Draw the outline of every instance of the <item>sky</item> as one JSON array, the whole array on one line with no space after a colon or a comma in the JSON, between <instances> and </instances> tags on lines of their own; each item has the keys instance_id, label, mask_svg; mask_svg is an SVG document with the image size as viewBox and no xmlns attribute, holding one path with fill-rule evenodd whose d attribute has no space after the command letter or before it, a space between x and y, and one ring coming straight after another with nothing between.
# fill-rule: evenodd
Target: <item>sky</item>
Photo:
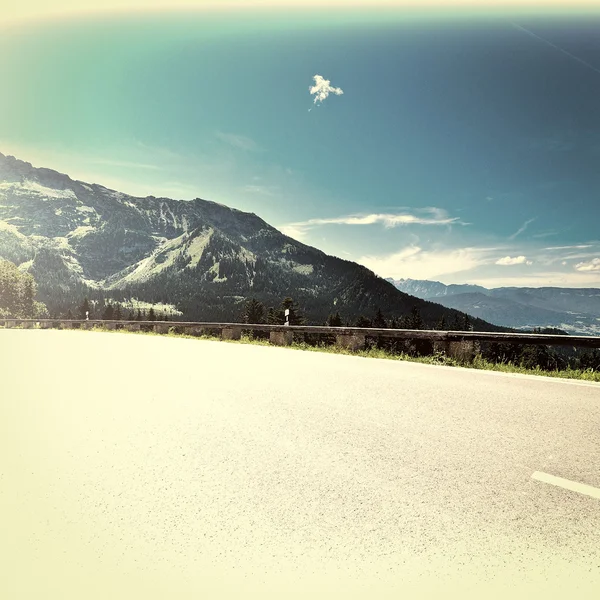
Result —
<instances>
[{"instance_id":1,"label":"sky","mask_svg":"<svg viewBox=\"0 0 600 600\"><path fill-rule=\"evenodd\" d=\"M500 3L486 12L472 2L422 2L418 10L409 2L382 1L368 10L349 0L333 0L320 11L307 2L287 10L275 1L232 3L185 1L166 6L161 0L91 3L60 0L52 3L29 1L13 3L0 19L0 152L134 195L212 200L256 214L291 237L337 256L364 264L380 276L497 286L600 287L600 36L600 11L584 4L560 11L560 3Z\"/></svg>"}]
</instances>

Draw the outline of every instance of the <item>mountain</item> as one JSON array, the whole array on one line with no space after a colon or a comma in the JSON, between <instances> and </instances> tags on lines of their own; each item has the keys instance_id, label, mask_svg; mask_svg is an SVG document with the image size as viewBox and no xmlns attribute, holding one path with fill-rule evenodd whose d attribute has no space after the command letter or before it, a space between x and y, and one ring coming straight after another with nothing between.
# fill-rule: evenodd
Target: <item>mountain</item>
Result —
<instances>
[{"instance_id":1,"label":"mountain","mask_svg":"<svg viewBox=\"0 0 600 600\"><path fill-rule=\"evenodd\" d=\"M477 285L463 284L456 284L446 285L439 282L424 280L402 279L395 280L391 278L385 279L402 291L411 295L421 298L436 298L455 294L468 293L487 292L486 288Z\"/></svg>"},{"instance_id":2,"label":"mountain","mask_svg":"<svg viewBox=\"0 0 600 600\"><path fill-rule=\"evenodd\" d=\"M549 327L559 327L567 332L586 335L600 335L600 288L568 288L546 287L537 288L521 287L505 287L489 289L481 286L466 285L446 285L436 281L401 279L396 281L388 279L400 290L424 299L433 300L443 305L507 327L516 328Z\"/></svg>"},{"instance_id":3,"label":"mountain","mask_svg":"<svg viewBox=\"0 0 600 600\"><path fill-rule=\"evenodd\" d=\"M331 313L339 310L344 320L353 320L360 315L372 316L379 307L388 318L409 314L413 306L417 306L426 325L433 326L445 313L447 321L464 316L434 303L418 299L401 291L363 266L333 256L289 238L255 215L202 199L186 201L152 197L138 198L94 184L73 180L67 175L0 154L0 256L17 264L21 270L32 274L39 285L39 297L53 313L75 308L86 295L92 300L128 301L134 299L166 305L180 312L188 320L239 321L244 300L252 296L270 306L278 306L284 297L291 296L302 307L309 322L319 324ZM476 330L501 331L506 329L474 318L473 323Z\"/></svg>"}]
</instances>

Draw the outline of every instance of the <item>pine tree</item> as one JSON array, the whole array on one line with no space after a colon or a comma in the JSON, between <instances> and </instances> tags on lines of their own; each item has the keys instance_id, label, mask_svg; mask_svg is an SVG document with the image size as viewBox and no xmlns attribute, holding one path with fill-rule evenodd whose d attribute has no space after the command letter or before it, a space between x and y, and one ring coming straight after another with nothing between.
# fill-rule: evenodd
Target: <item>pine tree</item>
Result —
<instances>
[{"instance_id":1,"label":"pine tree","mask_svg":"<svg viewBox=\"0 0 600 600\"><path fill-rule=\"evenodd\" d=\"M118 303L115 307L113 317L114 320L121 320L122 318L122 314L121 307Z\"/></svg>"},{"instance_id":2,"label":"pine tree","mask_svg":"<svg viewBox=\"0 0 600 600\"><path fill-rule=\"evenodd\" d=\"M73 315L71 309L68 309L67 313L66 314L66 319L69 320L73 320Z\"/></svg>"},{"instance_id":3,"label":"pine tree","mask_svg":"<svg viewBox=\"0 0 600 600\"><path fill-rule=\"evenodd\" d=\"M156 319L156 315L153 307L151 307L149 311L147 320L150 321L155 321Z\"/></svg>"},{"instance_id":4,"label":"pine tree","mask_svg":"<svg viewBox=\"0 0 600 600\"><path fill-rule=\"evenodd\" d=\"M336 312L334 316L330 314L327 320L326 325L332 327L342 327L342 320L339 314L339 312Z\"/></svg>"},{"instance_id":5,"label":"pine tree","mask_svg":"<svg viewBox=\"0 0 600 600\"><path fill-rule=\"evenodd\" d=\"M411 329L419 330L424 328L424 324L418 306L414 305L412 308L409 323Z\"/></svg>"},{"instance_id":6,"label":"pine tree","mask_svg":"<svg viewBox=\"0 0 600 600\"><path fill-rule=\"evenodd\" d=\"M107 304L101 318L103 319L101 320L113 320L114 318L114 310L111 304Z\"/></svg>"},{"instance_id":7,"label":"pine tree","mask_svg":"<svg viewBox=\"0 0 600 600\"><path fill-rule=\"evenodd\" d=\"M279 325L283 324L285 320L284 315L282 311L274 308L270 306L267 313L267 323L273 325Z\"/></svg>"},{"instance_id":8,"label":"pine tree","mask_svg":"<svg viewBox=\"0 0 600 600\"><path fill-rule=\"evenodd\" d=\"M447 326L446 323L445 315L444 313L438 322L436 328L437 329L441 331L445 331Z\"/></svg>"},{"instance_id":9,"label":"pine tree","mask_svg":"<svg viewBox=\"0 0 600 600\"><path fill-rule=\"evenodd\" d=\"M35 285L32 275L27 275L27 278L25 282L24 291L23 313L26 318L34 318L34 307Z\"/></svg>"},{"instance_id":10,"label":"pine tree","mask_svg":"<svg viewBox=\"0 0 600 600\"><path fill-rule=\"evenodd\" d=\"M295 303L291 297L287 297L282 301L281 308L285 323L285 310L289 310L289 318L288 318L290 326L296 325L300 325L304 324L305 320L296 302Z\"/></svg>"},{"instance_id":11,"label":"pine tree","mask_svg":"<svg viewBox=\"0 0 600 600\"><path fill-rule=\"evenodd\" d=\"M85 320L86 318L86 313L91 313L91 311L89 301L87 297L86 297L80 307L79 311L79 315L80 319Z\"/></svg>"},{"instance_id":12,"label":"pine tree","mask_svg":"<svg viewBox=\"0 0 600 600\"><path fill-rule=\"evenodd\" d=\"M473 327L470 320L469 316L465 312L463 322L463 330L466 331L472 331Z\"/></svg>"},{"instance_id":13,"label":"pine tree","mask_svg":"<svg viewBox=\"0 0 600 600\"><path fill-rule=\"evenodd\" d=\"M251 324L261 324L265 322L265 308L263 304L255 299L256 298L252 298L246 302L243 313L243 319L244 323Z\"/></svg>"},{"instance_id":14,"label":"pine tree","mask_svg":"<svg viewBox=\"0 0 600 600\"><path fill-rule=\"evenodd\" d=\"M454 331L460 331L463 324L460 319L458 315L458 313L456 313L453 318L451 326L451 330Z\"/></svg>"},{"instance_id":15,"label":"pine tree","mask_svg":"<svg viewBox=\"0 0 600 600\"><path fill-rule=\"evenodd\" d=\"M135 318L136 321L141 321L142 319L142 314L140 309L138 308L136 317Z\"/></svg>"},{"instance_id":16,"label":"pine tree","mask_svg":"<svg viewBox=\"0 0 600 600\"><path fill-rule=\"evenodd\" d=\"M365 328L370 328L372 325L371 320L362 315L360 315L356 321L356 327Z\"/></svg>"},{"instance_id":17,"label":"pine tree","mask_svg":"<svg viewBox=\"0 0 600 600\"><path fill-rule=\"evenodd\" d=\"M373 327L376 328L387 328L387 324L383 314L380 309L381 308L378 308L376 314L376 315L373 321Z\"/></svg>"}]
</instances>

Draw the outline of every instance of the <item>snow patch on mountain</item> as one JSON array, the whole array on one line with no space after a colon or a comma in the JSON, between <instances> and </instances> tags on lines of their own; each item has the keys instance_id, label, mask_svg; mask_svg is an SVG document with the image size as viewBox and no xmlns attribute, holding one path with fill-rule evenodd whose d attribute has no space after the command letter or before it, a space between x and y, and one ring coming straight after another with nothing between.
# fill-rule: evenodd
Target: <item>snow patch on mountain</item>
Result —
<instances>
[{"instance_id":1,"label":"snow patch on mountain","mask_svg":"<svg viewBox=\"0 0 600 600\"><path fill-rule=\"evenodd\" d=\"M33 194L43 201L54 199L77 199L75 192L70 189L61 190L48 187L34 181L26 180L22 182L0 182L0 193L6 194L8 192L20 196Z\"/></svg>"}]
</instances>

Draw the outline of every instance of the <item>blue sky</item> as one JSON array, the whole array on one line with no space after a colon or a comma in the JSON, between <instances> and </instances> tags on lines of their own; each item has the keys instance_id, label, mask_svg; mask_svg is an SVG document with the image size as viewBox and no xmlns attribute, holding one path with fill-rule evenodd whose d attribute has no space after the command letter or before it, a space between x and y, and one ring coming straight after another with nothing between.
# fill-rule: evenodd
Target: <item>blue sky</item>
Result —
<instances>
[{"instance_id":1,"label":"blue sky","mask_svg":"<svg viewBox=\"0 0 600 600\"><path fill-rule=\"evenodd\" d=\"M0 152L133 194L208 199L254 213L293 237L335 255L365 264L383 277L435 279L447 283L477 283L491 287L506 285L600 287L600 39L597 35L600 14L553 17L532 14L483 17L466 14L433 18L400 11L253 11L149 13L16 22L4 26L0 42ZM318 74L344 94L332 93L316 106L309 90Z\"/></svg>"}]
</instances>

